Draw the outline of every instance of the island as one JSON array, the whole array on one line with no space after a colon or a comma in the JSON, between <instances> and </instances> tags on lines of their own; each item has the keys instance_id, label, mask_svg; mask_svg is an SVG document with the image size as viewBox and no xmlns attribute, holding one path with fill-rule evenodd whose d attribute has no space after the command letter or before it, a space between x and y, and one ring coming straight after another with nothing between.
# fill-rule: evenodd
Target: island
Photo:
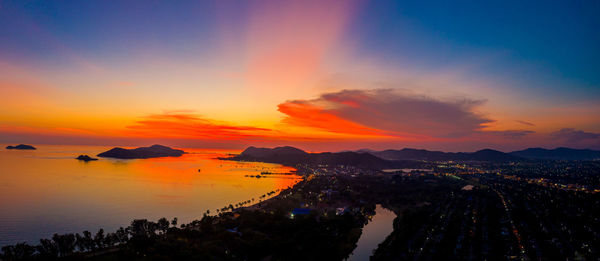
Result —
<instances>
[{"instance_id":1,"label":"island","mask_svg":"<svg viewBox=\"0 0 600 261\"><path fill-rule=\"evenodd\" d=\"M20 145L12 146L7 146L6 149L10 149L23 150L36 150L36 148L30 145L22 144L18 144Z\"/></svg>"},{"instance_id":2,"label":"island","mask_svg":"<svg viewBox=\"0 0 600 261\"><path fill-rule=\"evenodd\" d=\"M183 150L173 149L169 147L160 145L153 145L149 147L141 147L133 149L127 149L116 147L112 149L97 155L99 157L105 157L123 159L142 159L162 157L177 157L181 156L186 153Z\"/></svg>"},{"instance_id":3,"label":"island","mask_svg":"<svg viewBox=\"0 0 600 261\"><path fill-rule=\"evenodd\" d=\"M98 160L97 158L93 158L87 155L80 155L75 159L82 161L88 162L90 161L94 161Z\"/></svg>"}]
</instances>

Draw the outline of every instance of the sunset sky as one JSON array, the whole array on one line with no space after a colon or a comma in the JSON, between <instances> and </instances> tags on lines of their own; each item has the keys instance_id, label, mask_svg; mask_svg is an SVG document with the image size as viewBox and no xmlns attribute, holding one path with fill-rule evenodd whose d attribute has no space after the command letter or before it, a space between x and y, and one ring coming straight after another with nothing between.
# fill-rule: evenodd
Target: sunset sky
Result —
<instances>
[{"instance_id":1,"label":"sunset sky","mask_svg":"<svg viewBox=\"0 0 600 261\"><path fill-rule=\"evenodd\" d=\"M554 148L559 146L600 149L600 1L471 1L221 1L0 1L0 143L110 145L131 146L159 143L172 146L241 149L248 145L263 146L292 145L311 151L410 147L451 151L470 151L486 148L508 151L530 147Z\"/></svg>"}]
</instances>

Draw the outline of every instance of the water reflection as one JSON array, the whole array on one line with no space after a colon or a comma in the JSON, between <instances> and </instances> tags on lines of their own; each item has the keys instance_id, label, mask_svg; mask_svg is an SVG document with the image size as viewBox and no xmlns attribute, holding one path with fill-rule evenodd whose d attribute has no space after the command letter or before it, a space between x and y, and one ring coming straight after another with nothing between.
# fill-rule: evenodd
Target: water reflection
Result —
<instances>
[{"instance_id":1,"label":"water reflection","mask_svg":"<svg viewBox=\"0 0 600 261\"><path fill-rule=\"evenodd\" d=\"M101 227L109 231L128 224L133 218L146 218L155 220L161 217L178 217L181 222L187 222L201 217L206 210L213 212L218 208L253 198L257 199L267 192L288 187L299 181L288 177L256 179L243 177L248 174L259 175L261 171L288 172L294 169L273 164L221 161L214 158L236 151L185 150L192 153L176 158L161 158L138 160L101 159L97 161L84 162L73 159L80 154L95 155L110 148L93 146L36 146L39 150L29 151L0 150L0 246L23 241L35 243L41 237L48 237L55 233L80 232L84 230L95 231Z\"/></svg>"},{"instance_id":2,"label":"water reflection","mask_svg":"<svg viewBox=\"0 0 600 261\"><path fill-rule=\"evenodd\" d=\"M376 207L376 213L371 220L363 229L361 236L358 241L356 248L347 260L369 260L372 253L378 246L393 230L393 221L396 217L395 213L387 209L378 204Z\"/></svg>"}]
</instances>

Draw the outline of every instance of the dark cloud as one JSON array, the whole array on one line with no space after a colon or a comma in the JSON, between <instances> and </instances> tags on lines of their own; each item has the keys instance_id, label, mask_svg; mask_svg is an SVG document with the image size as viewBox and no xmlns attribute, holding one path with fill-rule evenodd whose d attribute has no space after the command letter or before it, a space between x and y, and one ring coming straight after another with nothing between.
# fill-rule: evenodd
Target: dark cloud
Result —
<instances>
[{"instance_id":1,"label":"dark cloud","mask_svg":"<svg viewBox=\"0 0 600 261\"><path fill-rule=\"evenodd\" d=\"M293 100L279 105L280 111L288 116L288 121L323 129L339 130L334 123L313 122L312 119L319 119L324 117L315 117L315 111L318 111L319 115L330 115L369 128L392 133L406 133L424 135L435 137L463 137L481 131L484 125L494 121L474 111L477 107L485 103L485 100L477 100L465 98L448 100L442 100L406 91L387 89L379 89L375 90L343 90L338 92L322 94L319 98L311 100ZM296 111L292 114L282 109L297 104L301 104L312 109L304 111Z\"/></svg>"},{"instance_id":2,"label":"dark cloud","mask_svg":"<svg viewBox=\"0 0 600 261\"><path fill-rule=\"evenodd\" d=\"M535 124L533 124L533 123L521 120L514 120L517 122L524 125L531 126L535 126Z\"/></svg>"},{"instance_id":3,"label":"dark cloud","mask_svg":"<svg viewBox=\"0 0 600 261\"><path fill-rule=\"evenodd\" d=\"M535 131L527 130L504 130L500 131L485 131L481 133L488 134L504 137L507 138L515 139L522 138L522 137L536 133Z\"/></svg>"},{"instance_id":4,"label":"dark cloud","mask_svg":"<svg viewBox=\"0 0 600 261\"><path fill-rule=\"evenodd\" d=\"M586 131L581 130L577 130L573 128L564 128L550 134L552 135L550 136L570 142L576 143L596 140L600 138L600 133L584 132Z\"/></svg>"}]
</instances>

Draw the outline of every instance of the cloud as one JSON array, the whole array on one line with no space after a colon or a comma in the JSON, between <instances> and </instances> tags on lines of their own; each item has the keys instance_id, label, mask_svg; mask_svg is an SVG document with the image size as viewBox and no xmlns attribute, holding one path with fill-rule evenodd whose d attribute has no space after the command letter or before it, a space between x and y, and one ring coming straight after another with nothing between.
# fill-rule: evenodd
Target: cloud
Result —
<instances>
[{"instance_id":1,"label":"cloud","mask_svg":"<svg viewBox=\"0 0 600 261\"><path fill-rule=\"evenodd\" d=\"M150 115L141 120L137 121L135 125L127 126L127 134L144 137L162 137L177 138L200 139L208 139L231 140L255 137L259 137L270 136L271 129L247 126L240 126L234 125L224 122L206 119L194 114L177 112L179 113L167 113Z\"/></svg>"},{"instance_id":2,"label":"cloud","mask_svg":"<svg viewBox=\"0 0 600 261\"><path fill-rule=\"evenodd\" d=\"M535 131L527 130L502 130L498 131L483 131L480 133L485 134L490 134L494 136L498 136L506 138L516 139L536 133Z\"/></svg>"},{"instance_id":3,"label":"cloud","mask_svg":"<svg viewBox=\"0 0 600 261\"><path fill-rule=\"evenodd\" d=\"M584 132L586 131L581 130L577 130L573 128L564 128L552 133L551 132L551 136L569 142L576 143L589 141L593 140L600 139L600 133Z\"/></svg>"},{"instance_id":4,"label":"cloud","mask_svg":"<svg viewBox=\"0 0 600 261\"><path fill-rule=\"evenodd\" d=\"M536 125L530 122L519 120L515 120L515 122L525 125L530 126L534 126Z\"/></svg>"},{"instance_id":5,"label":"cloud","mask_svg":"<svg viewBox=\"0 0 600 261\"><path fill-rule=\"evenodd\" d=\"M384 131L367 127L340 117L308 101L294 100L278 105L278 110L288 116L288 117L283 120L286 123L293 125L317 128L322 129L335 133L382 136L386 135Z\"/></svg>"},{"instance_id":6,"label":"cloud","mask_svg":"<svg viewBox=\"0 0 600 261\"><path fill-rule=\"evenodd\" d=\"M482 131L486 124L494 121L474 111L475 109L485 103L485 100L477 100L465 98L443 100L413 93L408 91L387 89L378 89L374 90L346 90L323 94L318 98L310 100L292 100L278 105L279 111L287 115L283 122L317 128L333 132L358 133L366 133L393 136L425 136L441 138L453 138L466 136Z\"/></svg>"}]
</instances>

